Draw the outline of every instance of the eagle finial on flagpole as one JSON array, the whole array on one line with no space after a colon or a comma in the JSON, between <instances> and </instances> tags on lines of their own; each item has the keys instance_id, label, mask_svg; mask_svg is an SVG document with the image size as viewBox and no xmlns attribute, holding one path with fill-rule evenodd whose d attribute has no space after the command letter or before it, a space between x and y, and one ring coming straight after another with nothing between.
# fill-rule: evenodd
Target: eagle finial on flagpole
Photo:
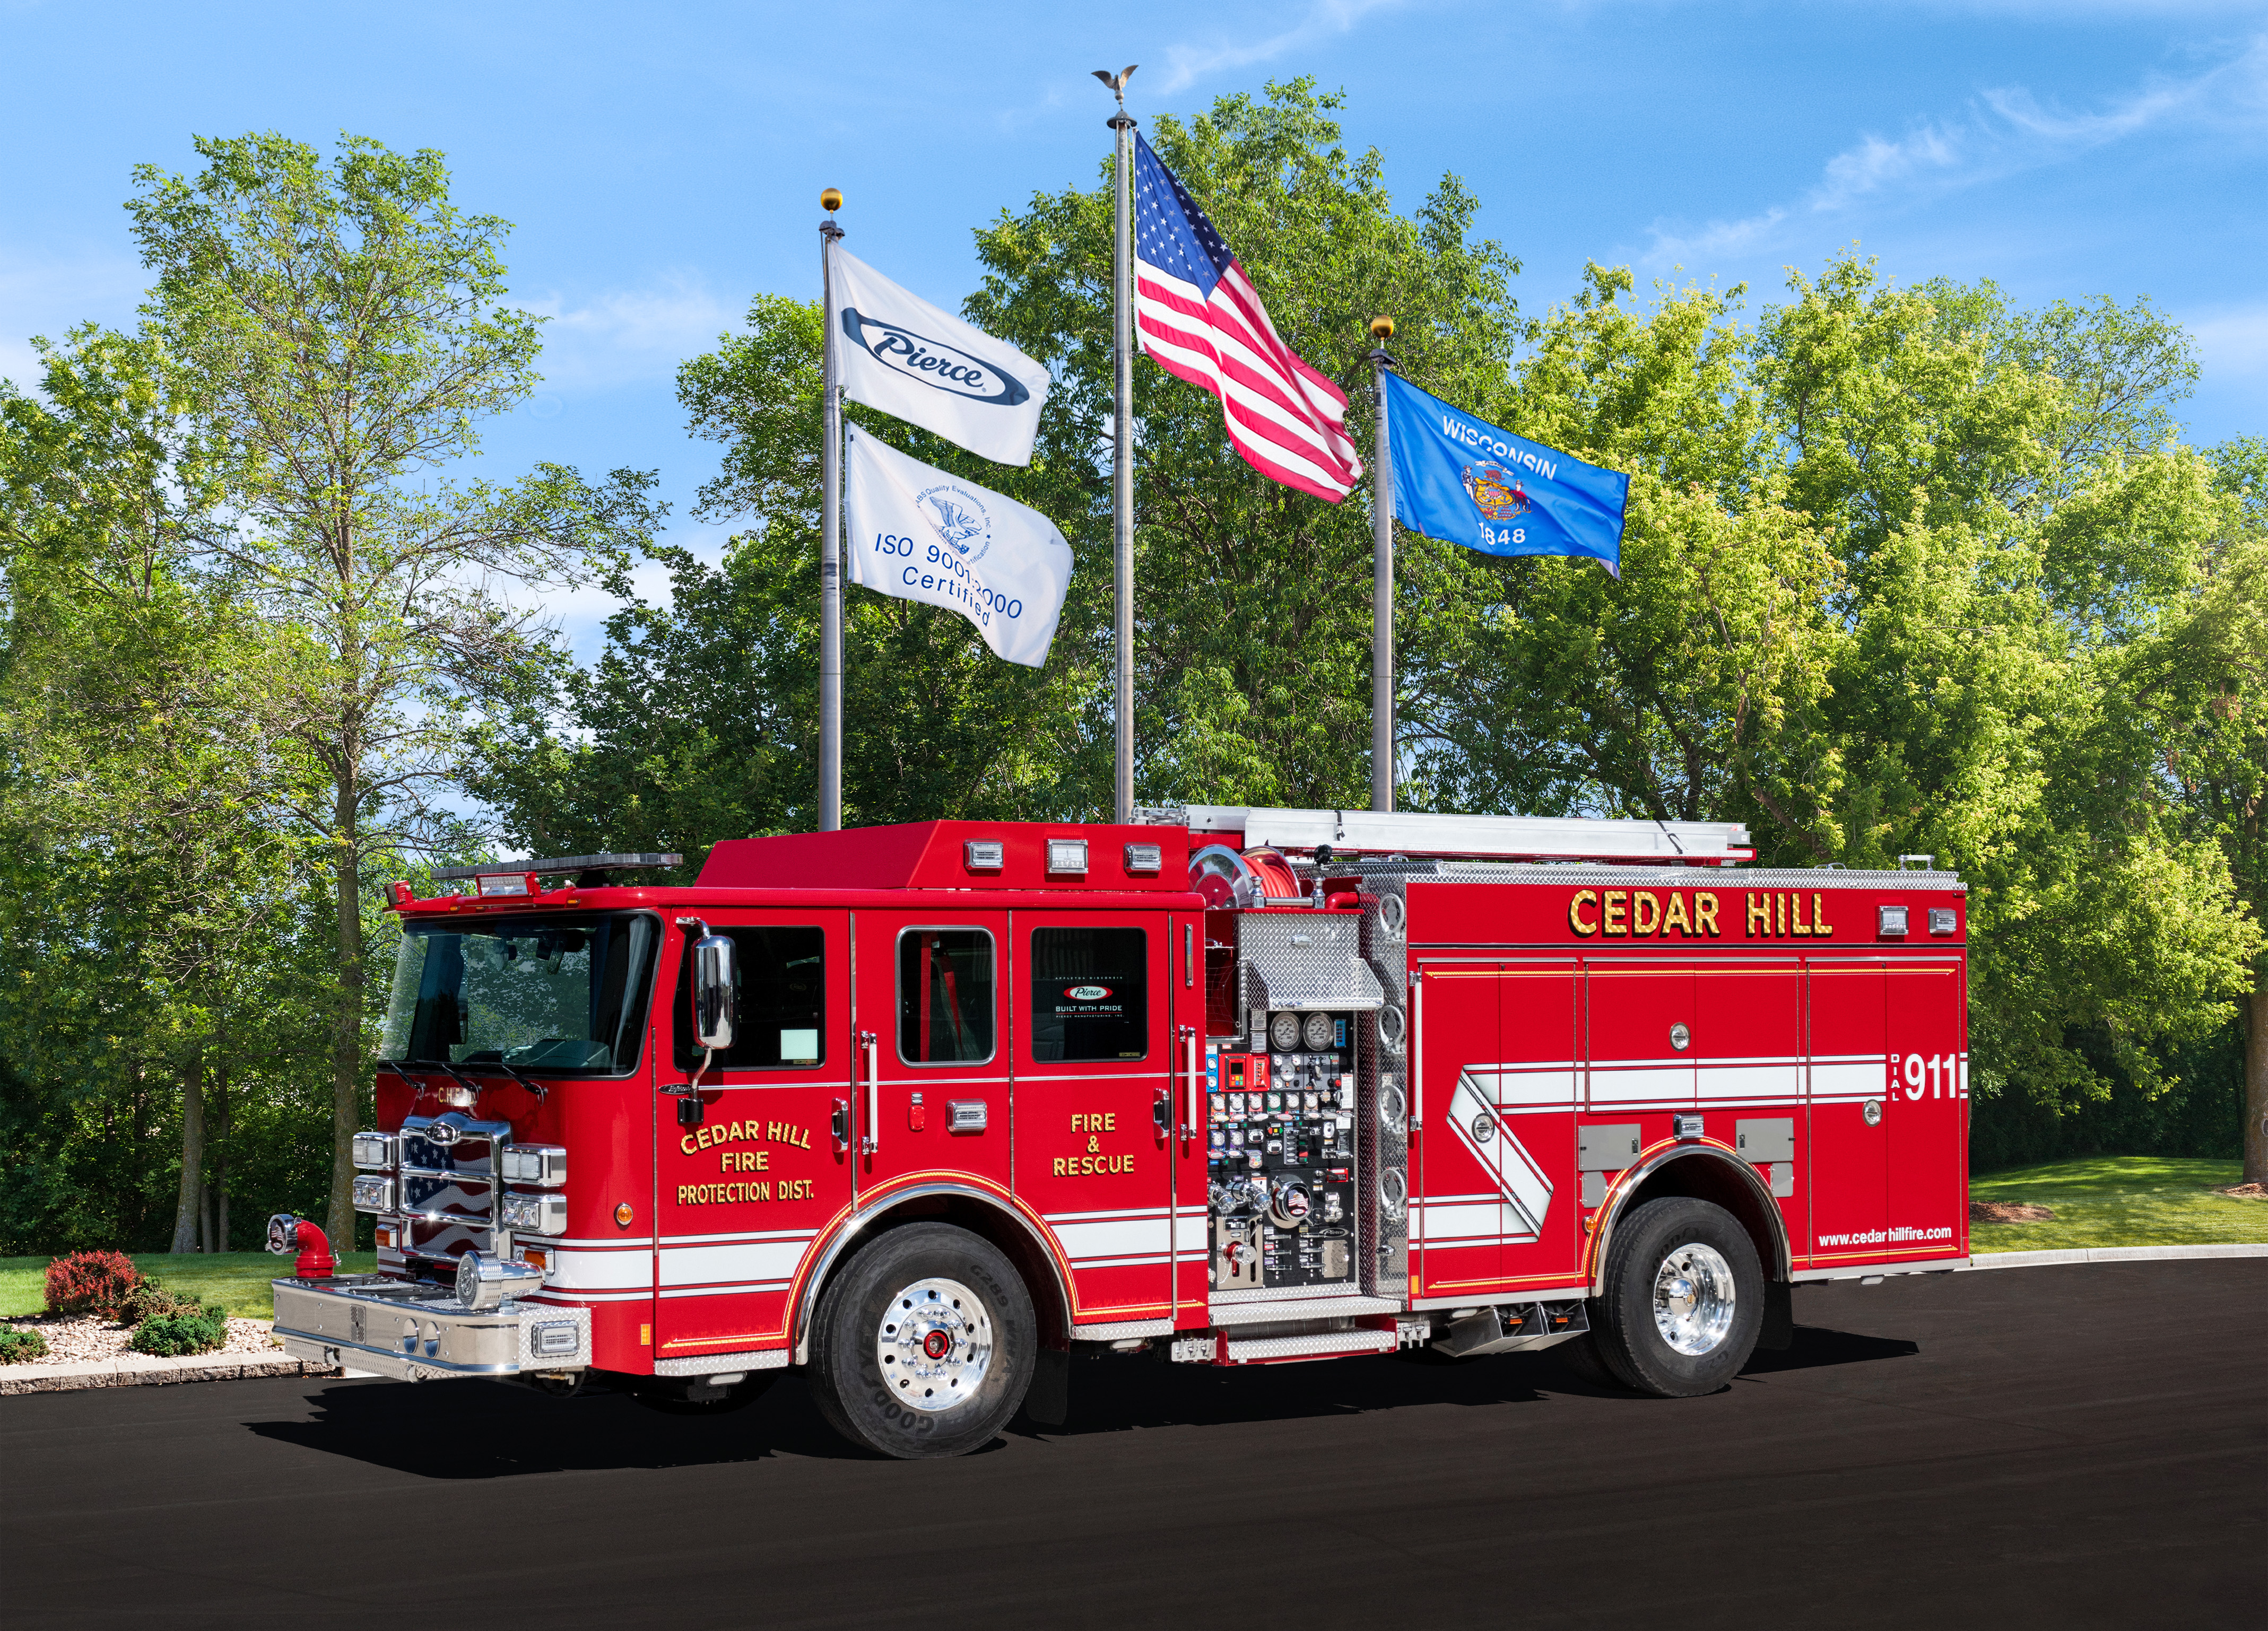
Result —
<instances>
[{"instance_id":1,"label":"eagle finial on flagpole","mask_svg":"<svg viewBox=\"0 0 2268 1631\"><path fill-rule=\"evenodd\" d=\"M1115 77L1107 70L1092 70L1094 76L1115 92L1122 108L1123 104L1123 91L1126 83L1138 65L1129 65Z\"/></svg>"}]
</instances>

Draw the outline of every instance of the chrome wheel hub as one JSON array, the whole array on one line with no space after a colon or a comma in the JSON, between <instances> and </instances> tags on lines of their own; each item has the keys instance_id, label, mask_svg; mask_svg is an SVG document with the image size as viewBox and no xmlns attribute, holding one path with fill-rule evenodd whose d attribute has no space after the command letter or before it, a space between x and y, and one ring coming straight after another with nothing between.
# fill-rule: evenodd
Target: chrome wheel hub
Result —
<instances>
[{"instance_id":1,"label":"chrome wheel hub","mask_svg":"<svg viewBox=\"0 0 2268 1631\"><path fill-rule=\"evenodd\" d=\"M934 1412L949 1409L975 1396L988 1370L995 1349L990 1312L968 1288L956 1281L934 1277L919 1281L894 1295L883 1313L876 1336L879 1369L890 1396L911 1408Z\"/></svg>"},{"instance_id":2,"label":"chrome wheel hub","mask_svg":"<svg viewBox=\"0 0 2268 1631\"><path fill-rule=\"evenodd\" d=\"M1710 1353L1724 1341L1733 1323L1737 1301L1732 1267L1722 1255L1705 1243L1690 1242L1668 1252L1657 1272L1653 1297L1655 1324L1665 1342L1677 1353L1696 1357Z\"/></svg>"}]
</instances>

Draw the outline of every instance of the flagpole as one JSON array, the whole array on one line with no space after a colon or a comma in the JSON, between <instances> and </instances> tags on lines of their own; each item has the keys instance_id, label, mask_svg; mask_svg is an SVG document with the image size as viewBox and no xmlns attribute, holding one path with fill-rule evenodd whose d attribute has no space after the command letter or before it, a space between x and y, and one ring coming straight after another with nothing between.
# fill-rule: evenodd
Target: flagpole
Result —
<instances>
[{"instance_id":1,"label":"flagpole","mask_svg":"<svg viewBox=\"0 0 2268 1631\"><path fill-rule=\"evenodd\" d=\"M822 511L821 558L821 613L819 810L818 831L838 831L842 825L843 688L843 637L841 562L841 477L842 398L832 285L832 247L845 234L832 217L843 202L839 190L830 187L822 192L821 205L830 213L819 229L822 239L823 387Z\"/></svg>"},{"instance_id":2,"label":"flagpole","mask_svg":"<svg viewBox=\"0 0 2268 1631\"><path fill-rule=\"evenodd\" d=\"M1394 332L1393 320L1381 315L1371 320L1368 330L1376 343L1366 357L1373 365L1376 411L1373 464L1373 680L1371 782L1371 809L1386 813L1395 810L1395 724L1394 538L1394 505L1385 377L1393 359L1382 347Z\"/></svg>"},{"instance_id":3,"label":"flagpole","mask_svg":"<svg viewBox=\"0 0 2268 1631\"><path fill-rule=\"evenodd\" d=\"M1114 547L1116 675L1115 819L1121 823L1131 822L1134 812L1133 733L1134 719L1133 651L1134 562L1133 542L1132 364L1134 341L1130 226L1131 136L1135 122L1123 110L1123 87L1134 69L1130 66L1108 82L1117 98L1118 110L1108 122L1116 135L1114 185L1114 328L1115 349Z\"/></svg>"}]
</instances>

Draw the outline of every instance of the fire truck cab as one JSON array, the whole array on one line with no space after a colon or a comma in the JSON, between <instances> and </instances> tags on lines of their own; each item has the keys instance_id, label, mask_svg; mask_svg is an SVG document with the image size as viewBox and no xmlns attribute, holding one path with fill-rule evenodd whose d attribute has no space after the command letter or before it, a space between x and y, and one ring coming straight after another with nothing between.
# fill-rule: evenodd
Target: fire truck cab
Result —
<instances>
[{"instance_id":1,"label":"fire truck cab","mask_svg":"<svg viewBox=\"0 0 2268 1631\"><path fill-rule=\"evenodd\" d=\"M637 882L667 856L600 856L464 869L468 892L421 900L394 886L403 934L380 1053L377 1129L356 1139L356 1206L376 1217L376 1275L276 1281L277 1336L298 1356L409 1380L489 1376L571 1394L597 1377L674 1408L727 1408L797 1367L833 1426L892 1456L958 1454L990 1440L1016 1411L1060 1422L1073 1352L1147 1348L1173 1362L1242 1366L1426 1348L1466 1357L1558 1345L1590 1377L1663 1396L1712 1392L1788 1332L1794 1285L1956 1267L1966 1257L1965 894L1948 871L1756 871L1740 826L1187 806L1128 825L942 822L719 842L690 888Z\"/></svg>"}]
</instances>

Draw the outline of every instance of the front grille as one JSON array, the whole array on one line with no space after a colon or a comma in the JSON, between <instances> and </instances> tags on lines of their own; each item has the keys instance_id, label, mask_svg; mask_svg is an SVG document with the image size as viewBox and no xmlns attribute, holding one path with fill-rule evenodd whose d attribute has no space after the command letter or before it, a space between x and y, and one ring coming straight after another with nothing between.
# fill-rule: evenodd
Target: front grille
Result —
<instances>
[{"instance_id":1,"label":"front grille","mask_svg":"<svg viewBox=\"0 0 2268 1631\"><path fill-rule=\"evenodd\" d=\"M492 1251L497 1201L498 1152L512 1135L509 1122L476 1120L453 1110L436 1117L406 1117L401 1133L401 1204L405 1218L404 1250L409 1254L436 1260L452 1260L468 1250Z\"/></svg>"}]
</instances>

